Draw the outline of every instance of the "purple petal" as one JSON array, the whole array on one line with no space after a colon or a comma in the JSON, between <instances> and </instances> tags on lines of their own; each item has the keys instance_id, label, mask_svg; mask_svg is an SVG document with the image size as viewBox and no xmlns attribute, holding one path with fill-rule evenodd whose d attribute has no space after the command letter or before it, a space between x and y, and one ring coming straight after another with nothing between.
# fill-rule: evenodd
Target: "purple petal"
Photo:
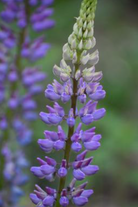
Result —
<instances>
[{"instance_id":1,"label":"purple petal","mask_svg":"<svg viewBox=\"0 0 138 207\"><path fill-rule=\"evenodd\" d=\"M105 98L106 92L103 90L99 90L94 93L89 95L89 97L93 100L97 101L101 99Z\"/></svg>"},{"instance_id":2,"label":"purple petal","mask_svg":"<svg viewBox=\"0 0 138 207\"><path fill-rule=\"evenodd\" d=\"M55 150L59 150L63 149L65 145L65 141L63 141L57 140L59 141L54 142L54 148Z\"/></svg>"},{"instance_id":3,"label":"purple petal","mask_svg":"<svg viewBox=\"0 0 138 207\"><path fill-rule=\"evenodd\" d=\"M88 203L88 199L87 198L83 196L78 196L80 197L74 197L73 200L74 204L78 206L83 206Z\"/></svg>"},{"instance_id":4,"label":"purple petal","mask_svg":"<svg viewBox=\"0 0 138 207\"><path fill-rule=\"evenodd\" d=\"M69 205L69 199L67 197L63 196L60 198L60 205L63 207L65 207Z\"/></svg>"},{"instance_id":5,"label":"purple petal","mask_svg":"<svg viewBox=\"0 0 138 207\"><path fill-rule=\"evenodd\" d=\"M100 119L105 115L106 111L103 107L102 109L97 109L99 110L94 111L93 116L94 120L99 120Z\"/></svg>"},{"instance_id":6,"label":"purple petal","mask_svg":"<svg viewBox=\"0 0 138 207\"><path fill-rule=\"evenodd\" d=\"M54 145L53 141L46 139L39 139L38 142L39 146L44 150L47 152L49 152L53 149L53 145Z\"/></svg>"},{"instance_id":7,"label":"purple petal","mask_svg":"<svg viewBox=\"0 0 138 207\"><path fill-rule=\"evenodd\" d=\"M88 150L97 150L101 145L99 142L95 141L92 141L88 142L84 142L84 147Z\"/></svg>"},{"instance_id":8,"label":"purple petal","mask_svg":"<svg viewBox=\"0 0 138 207\"><path fill-rule=\"evenodd\" d=\"M85 178L85 174L79 169L75 170L73 170L73 176L78 180L83 180Z\"/></svg>"},{"instance_id":9,"label":"purple petal","mask_svg":"<svg viewBox=\"0 0 138 207\"><path fill-rule=\"evenodd\" d=\"M43 178L44 176L44 175L41 170L40 167L31 167L31 169L30 169L32 173L36 176L40 178Z\"/></svg>"},{"instance_id":10,"label":"purple petal","mask_svg":"<svg viewBox=\"0 0 138 207\"><path fill-rule=\"evenodd\" d=\"M49 114L44 112L40 112L40 114L39 114L42 121L46 123L46 124L50 124L50 122L48 118L49 116Z\"/></svg>"},{"instance_id":11,"label":"purple petal","mask_svg":"<svg viewBox=\"0 0 138 207\"><path fill-rule=\"evenodd\" d=\"M46 207L53 206L55 200L53 196L47 196L43 201L43 205Z\"/></svg>"},{"instance_id":12,"label":"purple petal","mask_svg":"<svg viewBox=\"0 0 138 207\"><path fill-rule=\"evenodd\" d=\"M99 134L95 135L92 137L93 142L94 141L98 141L103 137Z\"/></svg>"},{"instance_id":13,"label":"purple petal","mask_svg":"<svg viewBox=\"0 0 138 207\"><path fill-rule=\"evenodd\" d=\"M37 196L36 194L32 193L31 192L30 197L31 201L36 205L41 201Z\"/></svg>"},{"instance_id":14,"label":"purple petal","mask_svg":"<svg viewBox=\"0 0 138 207\"><path fill-rule=\"evenodd\" d=\"M80 169L87 175L92 175L96 173L97 173L97 172L99 169L99 167L95 165L89 165L83 168Z\"/></svg>"},{"instance_id":15,"label":"purple petal","mask_svg":"<svg viewBox=\"0 0 138 207\"><path fill-rule=\"evenodd\" d=\"M61 167L58 171L59 178L60 177L65 177L67 174L67 169L63 167Z\"/></svg>"},{"instance_id":16,"label":"purple petal","mask_svg":"<svg viewBox=\"0 0 138 207\"><path fill-rule=\"evenodd\" d=\"M89 198L94 192L93 190L84 190L81 195L82 196Z\"/></svg>"},{"instance_id":17,"label":"purple petal","mask_svg":"<svg viewBox=\"0 0 138 207\"><path fill-rule=\"evenodd\" d=\"M54 168L57 164L57 163L54 159L47 156L45 158L48 165L54 166Z\"/></svg>"},{"instance_id":18,"label":"purple petal","mask_svg":"<svg viewBox=\"0 0 138 207\"><path fill-rule=\"evenodd\" d=\"M89 114L87 115L86 115L82 117L81 116L81 120L84 124L88 125L91 124L94 120L93 115Z\"/></svg>"},{"instance_id":19,"label":"purple petal","mask_svg":"<svg viewBox=\"0 0 138 207\"><path fill-rule=\"evenodd\" d=\"M56 100L60 99L60 95L59 95L53 91L48 89L46 89L45 94L46 98L47 98L52 101L58 101Z\"/></svg>"},{"instance_id":20,"label":"purple petal","mask_svg":"<svg viewBox=\"0 0 138 207\"><path fill-rule=\"evenodd\" d=\"M47 164L46 165L42 165L40 168L44 175L48 175L54 172L55 172L55 168Z\"/></svg>"},{"instance_id":21,"label":"purple petal","mask_svg":"<svg viewBox=\"0 0 138 207\"><path fill-rule=\"evenodd\" d=\"M87 153L87 150L83 151L81 154L77 155L77 156L76 160L79 161L84 160L85 157Z\"/></svg>"},{"instance_id":22,"label":"purple petal","mask_svg":"<svg viewBox=\"0 0 138 207\"><path fill-rule=\"evenodd\" d=\"M76 152L77 152L81 151L82 147L82 145L78 142L73 142L71 146L72 150Z\"/></svg>"},{"instance_id":23,"label":"purple petal","mask_svg":"<svg viewBox=\"0 0 138 207\"><path fill-rule=\"evenodd\" d=\"M48 119L50 123L50 124L57 125L58 124L62 121L62 117L59 116L55 114L49 114Z\"/></svg>"},{"instance_id":24,"label":"purple petal","mask_svg":"<svg viewBox=\"0 0 138 207\"><path fill-rule=\"evenodd\" d=\"M73 117L69 117L67 120L67 124L71 127L73 127L75 124L75 119Z\"/></svg>"}]
</instances>

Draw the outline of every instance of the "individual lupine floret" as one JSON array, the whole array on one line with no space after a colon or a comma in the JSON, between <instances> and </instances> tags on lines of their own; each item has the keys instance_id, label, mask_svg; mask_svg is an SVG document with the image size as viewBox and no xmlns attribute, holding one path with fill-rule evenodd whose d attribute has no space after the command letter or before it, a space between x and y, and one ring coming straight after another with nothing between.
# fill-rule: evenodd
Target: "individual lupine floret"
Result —
<instances>
[{"instance_id":1,"label":"individual lupine floret","mask_svg":"<svg viewBox=\"0 0 138 207\"><path fill-rule=\"evenodd\" d=\"M43 178L48 179L46 180L50 180L52 181L54 177L54 173L56 172L56 168L57 162L53 159L46 156L45 159L47 161L42 160L41 158L37 158L38 162L40 163L40 167L33 167L31 168L31 172L36 176L42 179Z\"/></svg>"},{"instance_id":2,"label":"individual lupine floret","mask_svg":"<svg viewBox=\"0 0 138 207\"><path fill-rule=\"evenodd\" d=\"M70 80L69 80L62 85L57 81L55 79L52 85L50 84L48 85L46 90L45 91L45 95L48 99L52 101L56 101L60 99L62 99L60 100L64 103L68 102L71 98L72 94L72 84Z\"/></svg>"},{"instance_id":3,"label":"individual lupine floret","mask_svg":"<svg viewBox=\"0 0 138 207\"><path fill-rule=\"evenodd\" d=\"M42 36L40 37L36 38L38 39L33 40L33 42L30 41L29 37L27 37L23 45L21 53L22 57L23 57L30 60L30 61L34 61L32 62L39 60L37 59L43 58L46 54L50 47L50 44L49 44L45 42L44 41L44 37Z\"/></svg>"},{"instance_id":4,"label":"individual lupine floret","mask_svg":"<svg viewBox=\"0 0 138 207\"><path fill-rule=\"evenodd\" d=\"M26 88L27 86L28 90L32 87L33 87L37 84L42 81L46 78L46 74L40 71L39 70L38 68L34 67L28 67L30 68L25 68L22 73L22 81Z\"/></svg>"},{"instance_id":5,"label":"individual lupine floret","mask_svg":"<svg viewBox=\"0 0 138 207\"><path fill-rule=\"evenodd\" d=\"M4 101L5 97L5 88L1 82L0 85L0 103L2 103Z\"/></svg>"},{"instance_id":6,"label":"individual lupine floret","mask_svg":"<svg viewBox=\"0 0 138 207\"><path fill-rule=\"evenodd\" d=\"M11 95L8 101L8 106L9 108L14 110L15 109L18 107L19 103L19 98L18 91L14 91Z\"/></svg>"},{"instance_id":7,"label":"individual lupine floret","mask_svg":"<svg viewBox=\"0 0 138 207\"><path fill-rule=\"evenodd\" d=\"M68 65L67 64L63 58L60 63L60 67L59 68L56 64L53 68L53 71L55 75L59 76L61 81L65 82L69 80L71 76L71 71L72 71L70 66Z\"/></svg>"},{"instance_id":8,"label":"individual lupine floret","mask_svg":"<svg viewBox=\"0 0 138 207\"><path fill-rule=\"evenodd\" d=\"M98 109L96 109L96 107L98 103L99 102L95 102L89 101L84 107L80 109L79 114L80 117L82 122L87 125L91 124L94 121L96 121L100 119L104 116L106 112L104 108Z\"/></svg>"},{"instance_id":9,"label":"individual lupine floret","mask_svg":"<svg viewBox=\"0 0 138 207\"><path fill-rule=\"evenodd\" d=\"M96 150L100 147L100 142L99 142L101 138L102 138L100 134L95 134L95 127L94 127L90 129L85 131L81 130L82 124L80 123L76 129L76 130L72 136L71 139L72 143L71 147L73 151L78 152L82 149L82 144L84 145L85 149L89 151Z\"/></svg>"},{"instance_id":10,"label":"individual lupine floret","mask_svg":"<svg viewBox=\"0 0 138 207\"><path fill-rule=\"evenodd\" d=\"M15 117L13 121L13 127L15 131L17 141L21 146L25 146L29 144L31 142L33 133L31 129L27 128L29 127L20 119L21 118Z\"/></svg>"},{"instance_id":11,"label":"individual lupine floret","mask_svg":"<svg viewBox=\"0 0 138 207\"><path fill-rule=\"evenodd\" d=\"M9 23L13 21L14 20L16 16L17 10L18 9L16 5L13 1L9 2L3 2L7 4L6 5L5 11L4 9L1 13L1 17L3 20L4 21Z\"/></svg>"},{"instance_id":12,"label":"individual lupine floret","mask_svg":"<svg viewBox=\"0 0 138 207\"><path fill-rule=\"evenodd\" d=\"M73 127L75 125L76 119L75 121L75 117L74 113L75 115L73 108L71 108L68 115L67 122L68 126Z\"/></svg>"},{"instance_id":13,"label":"individual lupine floret","mask_svg":"<svg viewBox=\"0 0 138 207\"><path fill-rule=\"evenodd\" d=\"M33 100L32 95L28 94L26 94L21 100L21 104L23 117L25 120L32 121L37 119L37 113L35 111L36 107L37 109L37 104L35 100Z\"/></svg>"},{"instance_id":14,"label":"individual lupine floret","mask_svg":"<svg viewBox=\"0 0 138 207\"><path fill-rule=\"evenodd\" d=\"M8 78L9 82L13 82L12 83L17 81L18 80L18 76L16 67L13 65L11 65L9 69Z\"/></svg>"},{"instance_id":15,"label":"individual lupine floret","mask_svg":"<svg viewBox=\"0 0 138 207\"><path fill-rule=\"evenodd\" d=\"M5 116L1 116L3 117L0 117L0 129L3 130L7 129L8 125L8 124L7 120Z\"/></svg>"},{"instance_id":16,"label":"individual lupine floret","mask_svg":"<svg viewBox=\"0 0 138 207\"><path fill-rule=\"evenodd\" d=\"M56 125L60 123L63 119L65 115L65 113L63 107L62 107L57 103L55 102L54 106L53 108L47 105L46 107L47 107L49 113L41 112L40 111L40 116L43 122L44 122L49 125Z\"/></svg>"},{"instance_id":17,"label":"individual lupine floret","mask_svg":"<svg viewBox=\"0 0 138 207\"><path fill-rule=\"evenodd\" d=\"M104 98L105 98L106 93L104 89L103 91L103 87L100 85L98 84L100 83L88 83L86 87L86 92L90 99L94 101L98 101Z\"/></svg>"},{"instance_id":18,"label":"individual lupine floret","mask_svg":"<svg viewBox=\"0 0 138 207\"><path fill-rule=\"evenodd\" d=\"M76 178L78 180L82 180L86 177L84 176L89 176L95 174L99 169L99 167L95 165L91 165L92 159L93 161L93 157L89 158L85 158L85 157L84 155L83 159L80 160L79 158L79 161L77 157L75 161L75 162L72 163L73 170L73 174L74 178ZM84 154L80 154L80 156L79 157L83 155Z\"/></svg>"},{"instance_id":19,"label":"individual lupine floret","mask_svg":"<svg viewBox=\"0 0 138 207\"><path fill-rule=\"evenodd\" d=\"M65 177L66 176L68 171L67 170L67 163L65 159L63 159L61 163L61 165L58 171L58 176L61 177Z\"/></svg>"},{"instance_id":20,"label":"individual lupine floret","mask_svg":"<svg viewBox=\"0 0 138 207\"><path fill-rule=\"evenodd\" d=\"M30 198L34 204L36 204L38 206L52 207L54 205L56 197L56 190L48 187L45 188L45 191L37 185L35 185L36 189L35 191L34 189L34 193L30 194Z\"/></svg>"},{"instance_id":21,"label":"individual lupine floret","mask_svg":"<svg viewBox=\"0 0 138 207\"><path fill-rule=\"evenodd\" d=\"M65 144L67 137L61 126L58 126L58 132L48 131L46 129L45 133L44 131L45 139L39 139L38 142L39 146L46 152L48 153L50 152L54 149L58 151L59 150L63 149L65 146Z\"/></svg>"},{"instance_id":22,"label":"individual lupine floret","mask_svg":"<svg viewBox=\"0 0 138 207\"><path fill-rule=\"evenodd\" d=\"M51 16L52 16L53 12L53 9L49 8L49 9L47 8L43 5L38 8L36 10L32 16L31 15L31 20L32 26L34 30L35 31L39 32L50 28L54 26L54 21L48 18Z\"/></svg>"},{"instance_id":23,"label":"individual lupine floret","mask_svg":"<svg viewBox=\"0 0 138 207\"><path fill-rule=\"evenodd\" d=\"M84 206L87 202L88 204L88 201L89 197L93 194L93 190L85 190L87 183L87 182L84 183L77 187L75 187L76 179L74 178L70 184L67 189L63 189L61 193L60 204L63 207L65 207L69 205L69 200L71 199L73 203L74 204L78 206Z\"/></svg>"},{"instance_id":24,"label":"individual lupine floret","mask_svg":"<svg viewBox=\"0 0 138 207\"><path fill-rule=\"evenodd\" d=\"M78 95L78 99L81 103L85 103L86 101L87 95L91 100L96 101L98 101L104 98L106 94L106 93L103 89L103 88L99 83L98 81L94 82L94 81L88 83L84 81L83 82L83 78L80 78L78 86L78 90L77 95Z\"/></svg>"},{"instance_id":25,"label":"individual lupine floret","mask_svg":"<svg viewBox=\"0 0 138 207\"><path fill-rule=\"evenodd\" d=\"M14 35L14 34L11 29L10 29L4 25L1 25L0 37L0 41L2 41L5 47L9 48L7 49L13 49L11 48L15 47L16 43L16 39Z\"/></svg>"}]
</instances>

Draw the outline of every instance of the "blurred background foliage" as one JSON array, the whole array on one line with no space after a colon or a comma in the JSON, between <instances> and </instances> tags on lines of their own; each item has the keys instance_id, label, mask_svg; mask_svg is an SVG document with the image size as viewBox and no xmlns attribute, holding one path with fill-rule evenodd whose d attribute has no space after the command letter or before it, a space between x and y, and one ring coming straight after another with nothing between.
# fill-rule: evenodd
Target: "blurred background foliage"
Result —
<instances>
[{"instance_id":1,"label":"blurred background foliage","mask_svg":"<svg viewBox=\"0 0 138 207\"><path fill-rule=\"evenodd\" d=\"M97 40L96 48L98 48L100 53L100 61L97 66L97 70L103 70L104 76L102 83L107 93L105 100L101 101L100 105L105 107L107 111L106 117L97 123L96 122L97 130L96 128L97 133L101 133L103 137L102 142L102 146L98 151L90 153L94 158L94 162L101 168L98 174L89 178L89 187L93 188L95 192L90 202L87 206L102 207L138 207L138 123L137 119L138 115L138 39L138 0L99 0L96 14L95 27L95 36ZM69 35L72 31L72 27L75 21L74 17L78 17L81 0L55 0L54 8L55 10L54 18L56 22L56 27L46 33L47 42L51 43L52 47L47 56L42 60L38 62L47 74L47 79L44 85L45 89L47 84L53 80L52 68L54 64L59 64L62 53L62 46L66 42ZM36 140L43 137L43 131L50 128L38 120L33 124L34 132L34 138L32 144L26 148L26 152L31 163L37 165L36 158L37 156L44 157L44 153L39 148ZM30 173L31 180L26 188L26 199L22 199L22 205L28 207L33 206L29 200L28 194L33 191L35 182L45 186L50 184L45 181L41 181L36 178ZM39 105L38 112L45 110L45 105L49 103L42 93L38 98ZM57 153L52 155L60 159L62 155ZM36 34L34 32L31 37L34 38ZM58 184L58 179L54 184ZM70 106L66 105L64 106L67 108Z\"/></svg>"}]
</instances>

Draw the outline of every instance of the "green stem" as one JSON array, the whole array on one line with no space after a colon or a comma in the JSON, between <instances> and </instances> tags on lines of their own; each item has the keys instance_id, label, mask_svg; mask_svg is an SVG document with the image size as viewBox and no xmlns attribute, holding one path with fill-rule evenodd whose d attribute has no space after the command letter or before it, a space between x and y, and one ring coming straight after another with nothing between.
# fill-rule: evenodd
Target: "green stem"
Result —
<instances>
[{"instance_id":1,"label":"green stem","mask_svg":"<svg viewBox=\"0 0 138 207\"><path fill-rule=\"evenodd\" d=\"M74 125L73 127L69 127L68 132L68 138L66 144L64 155L64 159L66 159L67 163L67 169L69 166L69 161L70 157L71 145L72 141L71 143L71 138L74 132ZM78 80L77 82L75 78L73 78L73 94L71 100L71 108L73 108L74 114L75 116L77 101L77 90ZM59 204L60 198L61 193L65 186L66 181L66 177L62 177L64 178L60 178L59 188L58 193L56 204L56 207L60 207L60 202ZM79 64L77 64L79 63L75 64L75 73L79 68Z\"/></svg>"}]
</instances>

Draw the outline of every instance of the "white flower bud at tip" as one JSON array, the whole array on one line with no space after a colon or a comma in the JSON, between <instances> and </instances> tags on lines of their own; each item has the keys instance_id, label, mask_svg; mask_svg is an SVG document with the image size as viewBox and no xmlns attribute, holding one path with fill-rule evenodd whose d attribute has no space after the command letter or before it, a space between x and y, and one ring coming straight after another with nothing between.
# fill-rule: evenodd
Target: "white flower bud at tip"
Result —
<instances>
[{"instance_id":1,"label":"white flower bud at tip","mask_svg":"<svg viewBox=\"0 0 138 207\"><path fill-rule=\"evenodd\" d=\"M77 45L77 43L76 39L73 39L71 42L71 47L72 49L76 49Z\"/></svg>"},{"instance_id":2,"label":"white flower bud at tip","mask_svg":"<svg viewBox=\"0 0 138 207\"><path fill-rule=\"evenodd\" d=\"M76 50L73 54L72 64L73 62L73 64L77 62L77 53Z\"/></svg>"},{"instance_id":3,"label":"white flower bud at tip","mask_svg":"<svg viewBox=\"0 0 138 207\"><path fill-rule=\"evenodd\" d=\"M76 22L73 27L73 30L75 34L78 34L78 26Z\"/></svg>"},{"instance_id":4,"label":"white flower bud at tip","mask_svg":"<svg viewBox=\"0 0 138 207\"><path fill-rule=\"evenodd\" d=\"M97 49L95 52L90 55L88 63L90 65L96 65L98 63L99 59L99 52Z\"/></svg>"},{"instance_id":5,"label":"white flower bud at tip","mask_svg":"<svg viewBox=\"0 0 138 207\"><path fill-rule=\"evenodd\" d=\"M61 68L56 65L54 65L53 70L54 75L60 76L60 74L62 70L62 68Z\"/></svg>"},{"instance_id":6,"label":"white flower bud at tip","mask_svg":"<svg viewBox=\"0 0 138 207\"><path fill-rule=\"evenodd\" d=\"M87 24L86 20L83 25L83 28L85 31Z\"/></svg>"},{"instance_id":7,"label":"white flower bud at tip","mask_svg":"<svg viewBox=\"0 0 138 207\"><path fill-rule=\"evenodd\" d=\"M90 38L92 38L94 34L94 29L92 27L90 31L89 31L87 36Z\"/></svg>"},{"instance_id":8,"label":"white flower bud at tip","mask_svg":"<svg viewBox=\"0 0 138 207\"><path fill-rule=\"evenodd\" d=\"M78 46L78 49L81 50L82 50L83 46L83 41L81 40Z\"/></svg>"},{"instance_id":9,"label":"white flower bud at tip","mask_svg":"<svg viewBox=\"0 0 138 207\"><path fill-rule=\"evenodd\" d=\"M80 60L81 64L85 65L86 63L87 65L87 61L88 62L90 57L89 52L87 55L83 56L81 56Z\"/></svg>"},{"instance_id":10,"label":"white flower bud at tip","mask_svg":"<svg viewBox=\"0 0 138 207\"><path fill-rule=\"evenodd\" d=\"M75 79L78 80L81 76L81 71L79 70L78 69L75 75Z\"/></svg>"},{"instance_id":11,"label":"white flower bud at tip","mask_svg":"<svg viewBox=\"0 0 138 207\"><path fill-rule=\"evenodd\" d=\"M66 73L61 73L60 76L61 81L65 82L71 77Z\"/></svg>"},{"instance_id":12,"label":"white flower bud at tip","mask_svg":"<svg viewBox=\"0 0 138 207\"><path fill-rule=\"evenodd\" d=\"M82 37L82 28L80 28L78 34L79 37Z\"/></svg>"}]
</instances>

